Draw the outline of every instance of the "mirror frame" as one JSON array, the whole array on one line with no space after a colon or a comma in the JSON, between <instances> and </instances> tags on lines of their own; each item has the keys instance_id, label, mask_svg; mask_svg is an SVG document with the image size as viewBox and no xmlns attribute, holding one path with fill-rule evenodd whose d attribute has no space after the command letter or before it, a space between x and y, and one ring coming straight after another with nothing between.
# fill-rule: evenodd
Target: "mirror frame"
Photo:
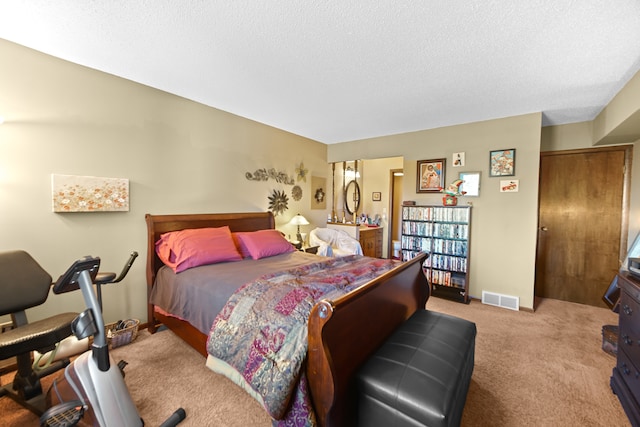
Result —
<instances>
[{"instance_id":1,"label":"mirror frame","mask_svg":"<svg viewBox=\"0 0 640 427\"><path fill-rule=\"evenodd\" d=\"M351 215L352 215L359 210L361 199L361 194L359 185L356 180L352 180L345 186L344 195L344 200L345 210ZM354 186L353 191L355 195L355 200L350 201L348 196L350 193L350 186ZM354 209L351 210L350 203L351 201L351 205L354 205Z\"/></svg>"}]
</instances>

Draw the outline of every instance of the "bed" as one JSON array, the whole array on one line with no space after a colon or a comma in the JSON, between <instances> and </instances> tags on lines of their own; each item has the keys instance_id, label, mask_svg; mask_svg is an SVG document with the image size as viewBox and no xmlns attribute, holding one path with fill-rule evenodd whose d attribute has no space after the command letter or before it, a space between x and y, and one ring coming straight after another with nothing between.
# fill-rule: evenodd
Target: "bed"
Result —
<instances>
[{"instance_id":1,"label":"bed","mask_svg":"<svg viewBox=\"0 0 640 427\"><path fill-rule=\"evenodd\" d=\"M311 402L319 426L342 426L355 424L356 399L353 380L356 370L367 358L391 333L395 328L413 314L417 309L424 308L429 294L429 288L421 268L426 254L421 254L410 261L400 264L356 289L334 299L318 301L310 310L307 326L307 348L305 370ZM145 215L148 237L146 275L150 300L155 290L156 280L164 265L155 251L155 246L162 234L174 231L228 226L233 233L275 229L275 220L270 212L249 213L184 214L174 215ZM207 358L207 333L202 331L202 326L195 326L182 318L158 309L150 302L148 308L148 329L153 334L162 323ZM298 258L298 252L289 255ZM303 254L307 257L316 257L311 254Z\"/></svg>"}]
</instances>

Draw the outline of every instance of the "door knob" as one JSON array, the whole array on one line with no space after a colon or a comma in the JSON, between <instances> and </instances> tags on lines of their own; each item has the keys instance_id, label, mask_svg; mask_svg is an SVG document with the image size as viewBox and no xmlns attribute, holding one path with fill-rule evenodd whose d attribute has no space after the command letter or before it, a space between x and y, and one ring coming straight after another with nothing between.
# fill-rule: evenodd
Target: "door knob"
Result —
<instances>
[{"instance_id":1,"label":"door knob","mask_svg":"<svg viewBox=\"0 0 640 427\"><path fill-rule=\"evenodd\" d=\"M546 226L542 226L541 225L540 230L545 232L549 230L548 229Z\"/></svg>"}]
</instances>

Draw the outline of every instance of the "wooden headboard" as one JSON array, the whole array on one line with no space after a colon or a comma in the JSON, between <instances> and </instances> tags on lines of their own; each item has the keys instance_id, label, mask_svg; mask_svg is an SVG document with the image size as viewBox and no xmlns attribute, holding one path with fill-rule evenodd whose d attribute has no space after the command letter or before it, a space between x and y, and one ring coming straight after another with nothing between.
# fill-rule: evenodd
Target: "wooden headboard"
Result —
<instances>
[{"instance_id":1,"label":"wooden headboard","mask_svg":"<svg viewBox=\"0 0 640 427\"><path fill-rule=\"evenodd\" d=\"M155 249L155 244L163 233L187 229L228 226L232 232L244 232L275 228L275 220L272 212L257 212L253 213L223 213L201 214L159 215L146 214L145 219L147 226L147 255L146 272L148 295L154 284L157 271L164 265L157 255ZM148 320L153 319L153 306L149 305ZM148 327L155 331L155 324L149 324Z\"/></svg>"}]
</instances>

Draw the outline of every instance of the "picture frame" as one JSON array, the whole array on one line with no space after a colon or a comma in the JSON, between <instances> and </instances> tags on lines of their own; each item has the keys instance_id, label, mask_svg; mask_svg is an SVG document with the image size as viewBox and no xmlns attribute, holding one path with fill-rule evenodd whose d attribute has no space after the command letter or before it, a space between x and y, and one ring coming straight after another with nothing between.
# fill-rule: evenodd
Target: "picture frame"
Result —
<instances>
[{"instance_id":1,"label":"picture frame","mask_svg":"<svg viewBox=\"0 0 640 427\"><path fill-rule=\"evenodd\" d=\"M465 152L457 152L452 154L452 166L455 167L461 167L465 166Z\"/></svg>"},{"instance_id":2,"label":"picture frame","mask_svg":"<svg viewBox=\"0 0 640 427\"><path fill-rule=\"evenodd\" d=\"M311 209L326 209L327 190L326 183L326 178L313 176L311 178L311 197L310 199Z\"/></svg>"},{"instance_id":3,"label":"picture frame","mask_svg":"<svg viewBox=\"0 0 640 427\"><path fill-rule=\"evenodd\" d=\"M372 192L372 201L381 201L381 192Z\"/></svg>"},{"instance_id":4,"label":"picture frame","mask_svg":"<svg viewBox=\"0 0 640 427\"><path fill-rule=\"evenodd\" d=\"M445 177L446 159L442 158L441 159L421 160L417 162L416 189L416 193L425 193L440 192L445 181Z\"/></svg>"},{"instance_id":5,"label":"picture frame","mask_svg":"<svg viewBox=\"0 0 640 427\"><path fill-rule=\"evenodd\" d=\"M57 213L74 212L129 212L129 201L130 193L129 179L104 177L51 174L52 204L52 211Z\"/></svg>"},{"instance_id":6,"label":"picture frame","mask_svg":"<svg viewBox=\"0 0 640 427\"><path fill-rule=\"evenodd\" d=\"M490 151L490 162L489 175L490 177L513 176L515 175L516 158L516 150L512 148L510 149L503 149Z\"/></svg>"},{"instance_id":7,"label":"picture frame","mask_svg":"<svg viewBox=\"0 0 640 427\"><path fill-rule=\"evenodd\" d=\"M500 192L518 192L519 190L519 180L500 180Z\"/></svg>"},{"instance_id":8,"label":"picture frame","mask_svg":"<svg viewBox=\"0 0 640 427\"><path fill-rule=\"evenodd\" d=\"M463 181L459 188L460 192L464 192L464 196L479 197L480 183L481 172L459 172L459 179Z\"/></svg>"}]
</instances>

